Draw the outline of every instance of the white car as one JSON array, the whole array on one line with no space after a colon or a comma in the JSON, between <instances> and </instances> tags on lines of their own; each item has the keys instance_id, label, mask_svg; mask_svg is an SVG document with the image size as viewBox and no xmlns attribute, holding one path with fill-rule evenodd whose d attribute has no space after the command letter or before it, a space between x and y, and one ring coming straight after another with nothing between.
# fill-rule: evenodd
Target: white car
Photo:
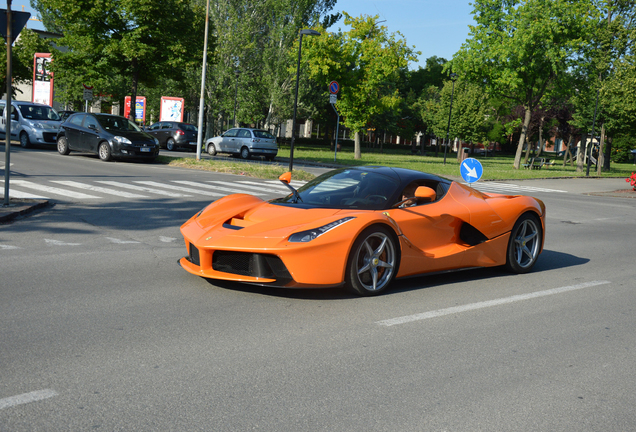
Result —
<instances>
[{"instance_id":1,"label":"white car","mask_svg":"<svg viewBox=\"0 0 636 432\"><path fill-rule=\"evenodd\" d=\"M12 101L11 126L11 139L19 139L21 147L26 148L33 144L50 144L55 145L57 133L61 123L61 119L57 112L51 107L47 105L37 103L17 101ZM6 118L5 114L6 100L0 100L0 138L5 138L6 134Z\"/></svg>"},{"instance_id":2,"label":"white car","mask_svg":"<svg viewBox=\"0 0 636 432\"><path fill-rule=\"evenodd\" d=\"M219 136L208 139L205 144L206 151L211 155L215 155L218 153L227 153L239 156L243 159L248 159L252 156L263 156L268 160L273 161L277 154L278 150L276 139L272 134L267 131L259 129L243 128L233 128Z\"/></svg>"}]
</instances>

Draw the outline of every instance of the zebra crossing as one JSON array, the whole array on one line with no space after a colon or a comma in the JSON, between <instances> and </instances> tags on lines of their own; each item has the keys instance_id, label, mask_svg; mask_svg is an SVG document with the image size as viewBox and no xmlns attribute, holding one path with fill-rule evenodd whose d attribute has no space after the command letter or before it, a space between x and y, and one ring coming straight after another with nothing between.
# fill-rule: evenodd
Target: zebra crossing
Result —
<instances>
[{"instance_id":1,"label":"zebra crossing","mask_svg":"<svg viewBox=\"0 0 636 432\"><path fill-rule=\"evenodd\" d=\"M567 191L555 189L519 185L506 183L494 182L477 182L469 184L464 182L463 184L483 192L489 192L507 194L521 194L528 193L530 194L539 192L552 193L567 193Z\"/></svg>"},{"instance_id":2,"label":"zebra crossing","mask_svg":"<svg viewBox=\"0 0 636 432\"><path fill-rule=\"evenodd\" d=\"M270 198L287 195L290 190L277 180L270 180L252 181L248 180L228 181L213 181L197 182L185 180L156 181L152 180L135 180L127 182L112 180L95 180L91 182L72 180L43 180L35 181L19 179L11 179L9 194L11 198L30 199L46 199L62 201L71 201L92 202L115 197L127 199L151 199L159 197L184 198L199 197L203 196L215 199L234 193L241 193ZM306 182L298 181L291 181L294 187L301 187ZM4 185L4 181L0 180L0 184ZM5 191L2 186L1 192Z\"/></svg>"}]
</instances>

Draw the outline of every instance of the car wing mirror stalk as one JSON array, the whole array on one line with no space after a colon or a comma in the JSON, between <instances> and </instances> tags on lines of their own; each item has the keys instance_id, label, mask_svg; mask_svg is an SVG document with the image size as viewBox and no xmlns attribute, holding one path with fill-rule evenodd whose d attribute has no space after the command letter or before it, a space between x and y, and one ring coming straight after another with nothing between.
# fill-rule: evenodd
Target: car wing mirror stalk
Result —
<instances>
[{"instance_id":1,"label":"car wing mirror stalk","mask_svg":"<svg viewBox=\"0 0 636 432\"><path fill-rule=\"evenodd\" d=\"M296 189L294 188L290 185L291 179L291 172L287 172L279 176L279 180L288 188L289 188L292 193L293 197L293 202L296 203L302 200Z\"/></svg>"}]
</instances>

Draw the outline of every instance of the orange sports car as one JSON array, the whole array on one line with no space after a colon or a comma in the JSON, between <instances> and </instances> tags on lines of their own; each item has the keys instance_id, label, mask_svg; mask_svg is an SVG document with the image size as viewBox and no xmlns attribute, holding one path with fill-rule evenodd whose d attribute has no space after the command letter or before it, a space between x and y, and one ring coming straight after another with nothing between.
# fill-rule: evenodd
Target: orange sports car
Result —
<instances>
[{"instance_id":1,"label":"orange sports car","mask_svg":"<svg viewBox=\"0 0 636 432\"><path fill-rule=\"evenodd\" d=\"M387 289L393 279L434 272L477 267L505 266L514 273L526 273L534 266L543 247L545 230L545 206L542 201L531 197L483 193L451 180L412 170L384 167L360 167L333 170L318 177L296 190L290 185L291 173L283 174L279 179L291 190L287 196L267 201L247 194L233 194L213 202L181 226L188 255L179 261L185 270L200 277L279 287L322 287L345 286L361 295L376 295Z\"/></svg>"}]
</instances>

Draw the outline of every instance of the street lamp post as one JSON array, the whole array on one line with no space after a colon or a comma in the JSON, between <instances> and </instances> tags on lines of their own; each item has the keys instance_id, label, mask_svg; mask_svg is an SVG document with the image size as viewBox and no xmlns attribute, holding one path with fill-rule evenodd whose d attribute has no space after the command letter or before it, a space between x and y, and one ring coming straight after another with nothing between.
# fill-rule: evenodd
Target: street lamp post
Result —
<instances>
[{"instance_id":1,"label":"street lamp post","mask_svg":"<svg viewBox=\"0 0 636 432\"><path fill-rule=\"evenodd\" d=\"M303 35L319 36L321 34L317 31L308 29L304 29L300 31L300 34L298 56L296 82L294 103L292 125L292 131L290 152L290 156L289 171L291 172L293 169L293 157L295 140L296 130L297 102L298 96L300 63L301 57L302 39Z\"/></svg>"},{"instance_id":2,"label":"street lamp post","mask_svg":"<svg viewBox=\"0 0 636 432\"><path fill-rule=\"evenodd\" d=\"M196 159L197 161L201 159L201 154L203 142L203 131L204 109L205 83L206 79L207 56L208 46L209 11L210 9L210 0L207 0L206 5L206 15L204 35L204 44L202 64L202 72L200 96L199 108L197 140L197 148Z\"/></svg>"},{"instance_id":3,"label":"street lamp post","mask_svg":"<svg viewBox=\"0 0 636 432\"><path fill-rule=\"evenodd\" d=\"M455 79L457 78L457 74L451 72L450 76L452 83L451 103L450 104L449 115L447 129L446 142L444 146L444 161L443 163L445 166L446 162L447 148L449 139L449 135L450 125L452 110L454 91L454 87Z\"/></svg>"}]
</instances>

